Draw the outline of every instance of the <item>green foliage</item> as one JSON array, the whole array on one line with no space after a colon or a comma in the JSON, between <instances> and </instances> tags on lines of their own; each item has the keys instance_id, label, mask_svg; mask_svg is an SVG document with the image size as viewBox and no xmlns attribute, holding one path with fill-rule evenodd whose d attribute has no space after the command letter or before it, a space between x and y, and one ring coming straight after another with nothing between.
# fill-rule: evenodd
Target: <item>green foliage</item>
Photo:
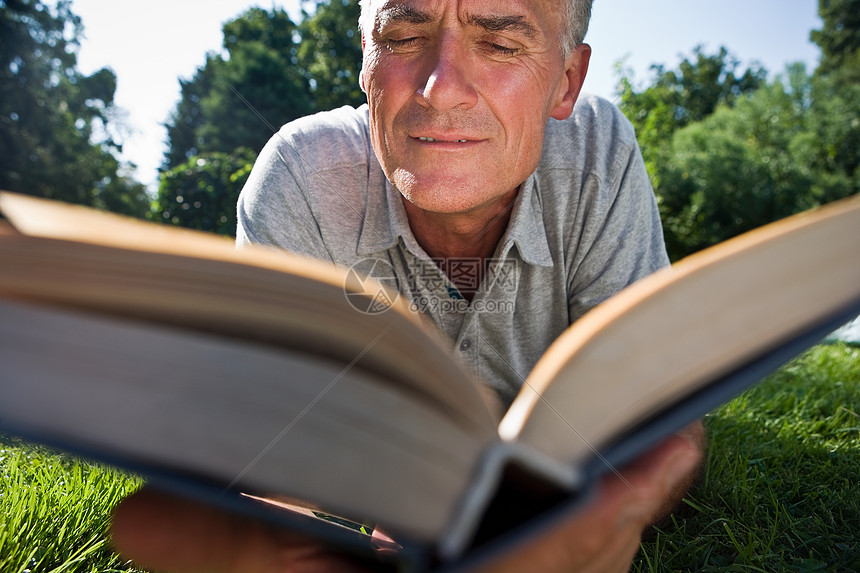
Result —
<instances>
[{"instance_id":1,"label":"green foliage","mask_svg":"<svg viewBox=\"0 0 860 573\"><path fill-rule=\"evenodd\" d=\"M185 226L227 234L235 233L235 206L238 193L248 174L246 168L254 159L254 155L283 124L316 111L344 105L360 105L365 100L357 82L361 66L361 45L357 25L359 10L358 0L335 0L331 3L319 2L313 15L306 15L297 27L283 10L253 8L223 26L225 56L209 53L206 62L190 80L180 80L181 98L168 124L169 150L165 156L158 197L153 207L152 218Z\"/></svg>"},{"instance_id":2,"label":"green foliage","mask_svg":"<svg viewBox=\"0 0 860 573\"><path fill-rule=\"evenodd\" d=\"M82 571L135 571L131 566L121 561L113 552L107 539L107 529L111 510L120 499L137 488L141 482L112 470L79 461L69 456L0 436L0 510L0 571L12 573L39 571L58 573Z\"/></svg>"},{"instance_id":3,"label":"green foliage","mask_svg":"<svg viewBox=\"0 0 860 573\"><path fill-rule=\"evenodd\" d=\"M860 491L856 486L860 478L860 349L840 344L814 348L732 402L716 410L705 419L710 442L703 478L688 498L686 507L648 537L632 571L666 572L671 571L860 571Z\"/></svg>"},{"instance_id":4,"label":"green foliage","mask_svg":"<svg viewBox=\"0 0 860 573\"><path fill-rule=\"evenodd\" d=\"M809 37L822 49L822 56L817 73L821 75L836 75L841 83L855 83L860 81L860 0L819 0L819 14L824 24L820 30L813 30Z\"/></svg>"},{"instance_id":5,"label":"green foliage","mask_svg":"<svg viewBox=\"0 0 860 573\"><path fill-rule=\"evenodd\" d=\"M198 132L204 123L205 119L201 105L201 99L211 91L215 69L218 64L212 63L217 57L209 53L206 58L206 64L198 68L192 79L179 79L180 91L180 99L166 126L169 144L169 148L165 154L163 169L166 170L184 163L200 152L199 146L205 145L203 141L198 141Z\"/></svg>"},{"instance_id":6,"label":"green foliage","mask_svg":"<svg viewBox=\"0 0 860 573\"><path fill-rule=\"evenodd\" d=\"M739 75L740 62L722 46L716 54L706 54L700 45L693 49L693 58L684 58L680 63L677 70L667 70L663 64L655 64L650 67L656 79L640 94L632 90L632 80L624 75L621 79L622 104L636 122L651 113L647 105L657 99L667 105L667 122L679 127L703 119L712 113L719 104L731 103L742 95L750 93L762 85L766 77L766 70L756 66L747 69Z\"/></svg>"},{"instance_id":7,"label":"green foliage","mask_svg":"<svg viewBox=\"0 0 860 573\"><path fill-rule=\"evenodd\" d=\"M812 207L819 203L809 165L797 162L791 152L795 138L803 133L805 110L778 82L761 88L749 97L737 102L733 108L723 106L707 118L678 131L671 140L671 156L662 168L659 192L668 248L675 259L764 224Z\"/></svg>"},{"instance_id":8,"label":"green foliage","mask_svg":"<svg viewBox=\"0 0 860 573\"><path fill-rule=\"evenodd\" d=\"M785 216L860 192L860 88L837 73L808 75L801 63L788 67L784 76L768 83L764 69L754 68L738 73L738 62L723 49L710 57L695 49L695 59L685 58L676 71L655 65L656 77L650 86L637 93L630 78L621 77L622 109L634 124L660 208L669 254L673 260Z\"/></svg>"},{"instance_id":9,"label":"green foliage","mask_svg":"<svg viewBox=\"0 0 860 573\"><path fill-rule=\"evenodd\" d=\"M300 64L305 70L311 84L314 101L313 105L316 110L332 109L344 105L359 106L365 102L365 97L359 86L359 77L362 60L362 50L358 22L360 7L357 0L332 0L328 2L317 2L314 14L305 18L299 26L299 31L302 38L298 54Z\"/></svg>"},{"instance_id":10,"label":"green foliage","mask_svg":"<svg viewBox=\"0 0 860 573\"><path fill-rule=\"evenodd\" d=\"M53 7L37 0L19 0L0 3L0 188L104 208L108 208L143 217L149 202L143 186L127 176L115 156L120 147L111 136L112 125L116 123L113 100L117 78L110 69L102 69L86 77L77 70L77 52L83 27L79 18L71 12L71 1L61 0Z\"/></svg>"},{"instance_id":11,"label":"green foliage","mask_svg":"<svg viewBox=\"0 0 860 573\"><path fill-rule=\"evenodd\" d=\"M711 116L676 132L671 141L670 153L659 169L661 183L657 189L668 247L673 258L678 258L764 224L839 198L860 192L860 96L860 91L854 85L831 89L829 80L809 78L800 64L789 68L790 89L778 79L735 103L734 107L721 106Z\"/></svg>"},{"instance_id":12,"label":"green foliage","mask_svg":"<svg viewBox=\"0 0 860 573\"><path fill-rule=\"evenodd\" d=\"M806 124L805 138L797 141L794 151L799 161L814 168L822 202L860 192L860 83L844 83L831 76L816 76L811 83L811 102Z\"/></svg>"},{"instance_id":13,"label":"green foliage","mask_svg":"<svg viewBox=\"0 0 860 573\"><path fill-rule=\"evenodd\" d=\"M231 236L235 234L236 224L236 208L239 192L250 173L255 154L246 148L240 148L231 153L210 152L198 155L181 165L162 174L157 199L153 206L153 218L172 224Z\"/></svg>"},{"instance_id":14,"label":"green foliage","mask_svg":"<svg viewBox=\"0 0 860 573\"><path fill-rule=\"evenodd\" d=\"M292 120L320 110L347 104L358 105L365 101L357 83L361 62L361 47L357 24L359 9L357 0L317 3L315 14L308 16L297 26L283 10L250 9L223 27L225 56L210 53L205 63L190 80L180 80L181 98L168 124L169 150L165 157L165 170L181 165L198 154L212 152L230 153L241 147L258 151L280 126Z\"/></svg>"},{"instance_id":15,"label":"green foliage","mask_svg":"<svg viewBox=\"0 0 860 573\"><path fill-rule=\"evenodd\" d=\"M297 59L298 30L285 11L278 9L268 12L259 8L252 8L223 27L225 56L209 54L205 63L191 80L181 81L181 99L168 125L170 150L166 156L165 169L177 167L199 154L215 152L231 153L238 148L260 149L280 125L311 112L310 88Z\"/></svg>"},{"instance_id":16,"label":"green foliage","mask_svg":"<svg viewBox=\"0 0 860 573\"><path fill-rule=\"evenodd\" d=\"M657 64L650 66L655 78L648 87L638 92L634 88L632 74L622 69L618 88L621 95L620 107L634 125L649 172L655 178L659 172L658 167L665 157L668 143L675 131L691 123L700 121L711 114L721 104L730 104L744 95L751 93L764 83L767 71L758 67L750 67L740 74L739 69L740 63L723 47L715 54L706 54L701 46L694 48L692 58L684 58L676 70L667 70L664 65Z\"/></svg>"}]
</instances>

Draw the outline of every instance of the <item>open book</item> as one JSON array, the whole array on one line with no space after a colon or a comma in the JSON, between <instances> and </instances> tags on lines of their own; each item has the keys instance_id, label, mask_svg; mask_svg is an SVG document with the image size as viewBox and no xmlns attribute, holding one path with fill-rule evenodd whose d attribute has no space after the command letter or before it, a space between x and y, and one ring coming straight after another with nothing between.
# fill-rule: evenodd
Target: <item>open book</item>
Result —
<instances>
[{"instance_id":1,"label":"open book","mask_svg":"<svg viewBox=\"0 0 860 573\"><path fill-rule=\"evenodd\" d=\"M345 545L363 543L337 528L299 520L245 496L285 496L353 520L378 524L405 546L401 556L417 568L454 564L493 548L547 515L577 506L598 475L624 463L732 396L860 312L860 200L854 198L775 223L693 256L626 289L573 324L544 354L503 418L480 387L451 356L445 341L397 301L385 312L358 312L382 291L342 269L259 247L236 251L230 240L4 192L0 204L8 223L0 222L0 429L138 470L165 487L303 527Z\"/></svg>"}]
</instances>

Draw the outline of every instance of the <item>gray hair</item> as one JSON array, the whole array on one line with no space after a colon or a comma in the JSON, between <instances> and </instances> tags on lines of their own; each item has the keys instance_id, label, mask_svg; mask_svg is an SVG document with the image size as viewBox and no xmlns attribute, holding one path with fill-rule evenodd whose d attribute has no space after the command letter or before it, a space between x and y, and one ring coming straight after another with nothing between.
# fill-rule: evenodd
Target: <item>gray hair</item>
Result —
<instances>
[{"instance_id":1,"label":"gray hair","mask_svg":"<svg viewBox=\"0 0 860 573\"><path fill-rule=\"evenodd\" d=\"M583 43L588 27L591 15L593 0L565 0L563 10L566 22L566 29L560 40L563 55L565 60L579 44ZM371 0L360 0L361 13L359 19L359 26L365 33L372 29L373 23L369 7Z\"/></svg>"},{"instance_id":2,"label":"gray hair","mask_svg":"<svg viewBox=\"0 0 860 573\"><path fill-rule=\"evenodd\" d=\"M561 40L563 52L565 59L579 45L583 43L587 32L591 16L593 0L566 0L564 9L567 23L567 28L566 32Z\"/></svg>"}]
</instances>

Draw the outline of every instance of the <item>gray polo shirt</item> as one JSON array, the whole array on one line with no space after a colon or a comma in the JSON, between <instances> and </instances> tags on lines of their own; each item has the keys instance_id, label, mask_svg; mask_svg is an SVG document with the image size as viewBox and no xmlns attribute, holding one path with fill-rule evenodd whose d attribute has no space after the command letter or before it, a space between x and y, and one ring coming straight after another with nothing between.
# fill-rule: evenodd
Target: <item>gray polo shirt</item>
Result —
<instances>
[{"instance_id":1,"label":"gray polo shirt","mask_svg":"<svg viewBox=\"0 0 860 573\"><path fill-rule=\"evenodd\" d=\"M426 314L450 340L455 352L509 404L539 357L560 333L589 309L636 280L668 264L656 204L631 125L616 107L595 96L581 96L570 119L548 122L540 165L523 185L512 211L510 223L470 304L414 239L398 191L386 180L370 145L367 108L343 108L301 119L284 126L263 149L238 202L237 244L261 243L369 272L395 285L412 307ZM474 270L474 260L448 261L449 267L467 284Z\"/></svg>"}]
</instances>

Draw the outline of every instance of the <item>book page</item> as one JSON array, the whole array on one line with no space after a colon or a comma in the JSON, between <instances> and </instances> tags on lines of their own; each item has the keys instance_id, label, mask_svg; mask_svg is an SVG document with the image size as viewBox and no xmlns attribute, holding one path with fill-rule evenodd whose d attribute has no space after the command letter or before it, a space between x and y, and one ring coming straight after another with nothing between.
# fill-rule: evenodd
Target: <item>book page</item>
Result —
<instances>
[{"instance_id":1,"label":"book page","mask_svg":"<svg viewBox=\"0 0 860 573\"><path fill-rule=\"evenodd\" d=\"M625 431L736 367L751 360L860 301L860 200L854 198L772 224L697 254L634 285L589 313L562 335L539 362L499 428L503 439L524 441L557 458L581 462Z\"/></svg>"}]
</instances>

